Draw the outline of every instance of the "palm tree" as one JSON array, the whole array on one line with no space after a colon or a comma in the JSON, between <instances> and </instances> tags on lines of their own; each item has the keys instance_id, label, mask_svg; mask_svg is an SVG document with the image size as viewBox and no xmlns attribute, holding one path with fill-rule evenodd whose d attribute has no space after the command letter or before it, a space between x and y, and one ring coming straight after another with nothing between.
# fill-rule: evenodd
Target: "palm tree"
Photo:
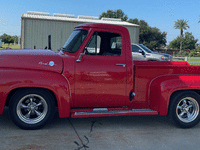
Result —
<instances>
[{"instance_id":1,"label":"palm tree","mask_svg":"<svg viewBox=\"0 0 200 150\"><path fill-rule=\"evenodd\" d=\"M183 19L181 20L179 20L175 21L174 28L176 29L180 29L180 53L182 49L182 44L183 30L187 30L188 27L189 29L188 23L187 25L188 21Z\"/></svg>"}]
</instances>

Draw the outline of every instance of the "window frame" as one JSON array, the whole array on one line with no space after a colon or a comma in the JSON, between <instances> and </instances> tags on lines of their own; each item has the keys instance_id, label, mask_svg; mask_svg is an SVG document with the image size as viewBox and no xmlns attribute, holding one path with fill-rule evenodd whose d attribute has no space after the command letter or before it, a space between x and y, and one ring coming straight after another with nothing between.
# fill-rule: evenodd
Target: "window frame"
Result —
<instances>
[{"instance_id":1,"label":"window frame","mask_svg":"<svg viewBox=\"0 0 200 150\"><path fill-rule=\"evenodd\" d=\"M87 44L86 45L85 49L87 49L88 48L90 43L93 39L93 35L95 39L95 53L91 54L93 53L85 53L88 55L92 55L105 56L120 56L124 53L123 50L123 39L124 39L121 33L114 31L115 32L111 31L105 30L107 31L99 30L95 30L91 35L91 36ZM116 41L119 36L121 40L120 43L121 41L120 45L121 44L120 54L115 54L117 51L116 51L112 53L109 53L112 55L102 55L104 54L99 55L99 53L97 51L97 47L98 45L97 36L101 37L100 38L100 48L99 46L100 51L99 52L101 52L101 44L103 37L99 35L100 32L105 33L104 37L107 37L106 34L108 35L110 34L111 36L109 38L109 43L106 43L109 45L106 45L110 48L108 50L110 49L111 52L113 50L112 47L112 38L115 38L116 45L117 47L117 41ZM112 37L112 33L114 35L116 34L118 36L114 36ZM105 51L108 53L110 51ZM115 49L117 50L117 48Z\"/></svg>"}]
</instances>

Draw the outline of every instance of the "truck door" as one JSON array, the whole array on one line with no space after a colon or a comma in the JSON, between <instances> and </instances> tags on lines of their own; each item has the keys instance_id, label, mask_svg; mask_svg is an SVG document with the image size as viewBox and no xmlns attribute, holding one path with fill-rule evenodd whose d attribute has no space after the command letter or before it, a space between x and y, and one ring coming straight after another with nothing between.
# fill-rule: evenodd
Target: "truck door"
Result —
<instances>
[{"instance_id":1,"label":"truck door","mask_svg":"<svg viewBox=\"0 0 200 150\"><path fill-rule=\"evenodd\" d=\"M125 105L126 83L127 78L126 71L125 48L125 42L123 39L123 34L118 31L117 32L113 30L109 32L101 30L99 31L95 30L85 48L82 52L84 57L80 57L76 60L75 73L75 96L74 107L120 107Z\"/></svg>"}]
</instances>

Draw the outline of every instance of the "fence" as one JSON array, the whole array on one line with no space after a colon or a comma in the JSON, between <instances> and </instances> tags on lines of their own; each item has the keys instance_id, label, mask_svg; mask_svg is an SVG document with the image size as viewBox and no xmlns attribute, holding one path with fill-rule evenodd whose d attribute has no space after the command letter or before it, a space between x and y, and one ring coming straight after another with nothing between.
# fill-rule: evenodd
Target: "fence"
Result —
<instances>
[{"instance_id":1,"label":"fence","mask_svg":"<svg viewBox=\"0 0 200 150\"><path fill-rule=\"evenodd\" d=\"M170 55L180 57L178 56L182 57L179 55L182 55L178 52L180 52L180 50L170 49L155 49L154 51L159 53L163 53L170 54ZM182 50L182 53L185 53L189 54L190 52L190 50Z\"/></svg>"},{"instance_id":2,"label":"fence","mask_svg":"<svg viewBox=\"0 0 200 150\"><path fill-rule=\"evenodd\" d=\"M195 64L193 65L197 64L195 65L200 65L200 57L173 57L173 60L178 61L182 61L180 60L185 61L186 61L190 64Z\"/></svg>"}]
</instances>

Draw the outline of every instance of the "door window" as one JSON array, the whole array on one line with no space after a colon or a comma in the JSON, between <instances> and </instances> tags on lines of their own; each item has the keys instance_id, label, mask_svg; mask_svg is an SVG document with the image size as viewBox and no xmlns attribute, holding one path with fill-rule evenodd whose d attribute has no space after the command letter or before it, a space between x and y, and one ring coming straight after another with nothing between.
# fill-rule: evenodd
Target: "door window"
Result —
<instances>
[{"instance_id":1,"label":"door window","mask_svg":"<svg viewBox=\"0 0 200 150\"><path fill-rule=\"evenodd\" d=\"M86 54L91 55L99 55L116 56L120 56L122 52L122 39L120 34L107 32L95 32L89 41L86 47Z\"/></svg>"}]
</instances>

